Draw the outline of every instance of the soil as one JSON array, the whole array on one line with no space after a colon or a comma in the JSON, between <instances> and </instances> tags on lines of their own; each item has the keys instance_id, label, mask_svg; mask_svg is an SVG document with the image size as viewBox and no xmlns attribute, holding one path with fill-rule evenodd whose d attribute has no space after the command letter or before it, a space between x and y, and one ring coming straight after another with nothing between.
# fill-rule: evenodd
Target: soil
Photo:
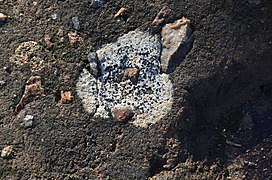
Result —
<instances>
[{"instance_id":1,"label":"soil","mask_svg":"<svg viewBox=\"0 0 272 180\"><path fill-rule=\"evenodd\" d=\"M0 81L6 82L0 85L0 149L10 145L14 148L10 157L0 158L0 179L230 179L272 179L272 93L272 4L271 0L198 0L194 1L188 0L127 0L109 1L99 9L92 9L90 5L91 1L69 0L54 1L0 0L0 12L12 17L0 23ZM184 16L190 19L193 27L194 39L192 48L180 65L170 76L174 86L174 103L171 113L161 121L146 128L140 128L127 123L120 124L111 119L95 119L85 111L75 91L76 81L83 68L87 66L87 54L98 49L104 44L112 42L122 35L138 28L158 35L164 23L172 22ZM41 71L33 72L28 64L22 66L14 63L9 60L19 45L26 41L37 41L42 47L42 56L48 64ZM25 90L27 80L33 75L40 76L45 96L34 100L17 113L15 110ZM164 5L168 5L172 10L169 16L161 26L152 25L153 20ZM77 15L81 26L77 33L80 38L76 44L70 44L68 34L74 32L72 20ZM73 98L60 104L62 91L70 91ZM119 20L112 18L121 7L127 8L126 14ZM26 115L33 115L33 125L26 127L23 122ZM52 44L48 43L48 38Z\"/></svg>"}]
</instances>

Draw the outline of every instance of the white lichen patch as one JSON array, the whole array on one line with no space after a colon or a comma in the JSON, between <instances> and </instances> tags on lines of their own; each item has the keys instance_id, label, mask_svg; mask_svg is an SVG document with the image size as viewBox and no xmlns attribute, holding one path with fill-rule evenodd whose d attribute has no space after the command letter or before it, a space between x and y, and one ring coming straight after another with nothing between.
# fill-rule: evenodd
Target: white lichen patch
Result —
<instances>
[{"instance_id":1,"label":"white lichen patch","mask_svg":"<svg viewBox=\"0 0 272 180\"><path fill-rule=\"evenodd\" d=\"M161 50L161 44L158 37L150 35L151 34L137 31L132 31L119 38L115 43L105 45L102 49L97 51L99 74L97 78L85 69L83 71L77 83L77 94L82 100L85 110L90 113L94 113L94 117L108 118L112 116L112 109L119 107L128 107L133 111L134 115L130 122L136 125L145 127L149 124L153 124L163 118L168 113L172 106L172 84L167 74L161 74L160 56ZM128 73L127 71L132 71Z\"/></svg>"},{"instance_id":2,"label":"white lichen patch","mask_svg":"<svg viewBox=\"0 0 272 180\"><path fill-rule=\"evenodd\" d=\"M10 61L15 63L16 64L22 66L20 65L28 64L30 67L32 72L39 71L44 65L44 61L42 57L41 58L42 50L42 46L37 43L38 42L32 41L29 41L21 43L18 48L17 47L13 56L11 56Z\"/></svg>"}]
</instances>

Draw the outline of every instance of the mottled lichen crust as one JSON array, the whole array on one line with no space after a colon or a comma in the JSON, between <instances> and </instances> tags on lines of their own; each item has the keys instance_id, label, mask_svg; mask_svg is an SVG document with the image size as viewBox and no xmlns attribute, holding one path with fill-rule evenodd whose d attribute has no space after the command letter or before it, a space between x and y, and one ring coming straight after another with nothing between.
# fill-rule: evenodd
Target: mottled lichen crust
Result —
<instances>
[{"instance_id":1,"label":"mottled lichen crust","mask_svg":"<svg viewBox=\"0 0 272 180\"><path fill-rule=\"evenodd\" d=\"M167 74L161 74L160 58L161 44L157 36L153 36L148 33L137 31L133 31L122 36L114 43L105 45L104 47L97 51L98 64L100 75L96 78L90 74L87 70L83 70L83 72L79 78L77 85L77 92L83 103L84 108L89 112L94 113L94 117L109 118L113 109L120 107L129 107L135 113L130 122L136 125L145 127L149 124L155 123L164 117L168 113L172 106L172 84ZM132 81L124 76L124 72L133 68L137 68L139 71L137 75L137 81L132 82Z\"/></svg>"},{"instance_id":2,"label":"mottled lichen crust","mask_svg":"<svg viewBox=\"0 0 272 180\"><path fill-rule=\"evenodd\" d=\"M29 41L21 43L15 51L14 56L13 54L10 58L10 61L15 63L16 64L22 66L22 65L27 64L30 66L30 70L33 72L39 71L45 64L44 60L41 54L42 54L43 50L41 45L34 41Z\"/></svg>"}]
</instances>

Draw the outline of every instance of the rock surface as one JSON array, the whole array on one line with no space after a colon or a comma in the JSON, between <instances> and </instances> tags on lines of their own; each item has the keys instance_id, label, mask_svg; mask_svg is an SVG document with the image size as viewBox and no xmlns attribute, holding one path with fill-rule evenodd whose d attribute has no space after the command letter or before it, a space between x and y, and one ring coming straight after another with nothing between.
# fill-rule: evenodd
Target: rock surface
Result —
<instances>
[{"instance_id":1,"label":"rock surface","mask_svg":"<svg viewBox=\"0 0 272 180\"><path fill-rule=\"evenodd\" d=\"M156 16L152 23L153 25L157 25L157 26L162 24L169 15L171 11L171 10L168 6L164 6L159 12Z\"/></svg>"},{"instance_id":2,"label":"rock surface","mask_svg":"<svg viewBox=\"0 0 272 180\"><path fill-rule=\"evenodd\" d=\"M44 88L42 87L41 78L40 76L31 76L26 83L25 90L23 95L20 101L16 107L15 111L18 112L22 109L23 109L25 105L41 97L45 97Z\"/></svg>"},{"instance_id":3,"label":"rock surface","mask_svg":"<svg viewBox=\"0 0 272 180\"><path fill-rule=\"evenodd\" d=\"M174 71L175 69L180 63L189 50L191 46L192 40L192 30L189 23L188 23L186 18L182 18L182 19L175 21L177 22L167 24L163 27L161 33L162 39L162 43L163 49L162 47L161 61L162 71L166 73L170 73Z\"/></svg>"},{"instance_id":4,"label":"rock surface","mask_svg":"<svg viewBox=\"0 0 272 180\"><path fill-rule=\"evenodd\" d=\"M30 67L32 72L36 72L40 70L45 66L45 62L42 56L43 52L42 46L38 43L34 41L29 41L21 43L15 51L14 56L13 54L10 58L10 61L16 63L16 64L21 66L25 64L28 64Z\"/></svg>"},{"instance_id":5,"label":"rock surface","mask_svg":"<svg viewBox=\"0 0 272 180\"><path fill-rule=\"evenodd\" d=\"M130 120L133 116L134 114L132 110L128 107L119 107L117 106L112 109L112 114L114 119L119 122L126 122Z\"/></svg>"},{"instance_id":6,"label":"rock surface","mask_svg":"<svg viewBox=\"0 0 272 180\"><path fill-rule=\"evenodd\" d=\"M160 64L159 60L161 45L157 37L149 34L138 31L132 31L118 39L115 43L105 45L104 47L97 51L97 55L100 66L101 75L96 79L84 69L83 75L79 79L77 87L78 96L82 99L84 106L88 112L92 113L98 107L95 117L109 118L110 110L117 105L120 105L124 107L130 107L133 111L137 110L141 112L134 115L132 123L139 126L145 126L156 122L163 118L171 108L172 102L172 84L166 74L160 74ZM82 77L86 75L92 79L87 80L82 78ZM83 82L90 81L86 84L91 84L94 86L83 85ZM86 98L86 96L90 96L90 98ZM92 109L89 105L93 105ZM84 92L82 87L85 87ZM128 78L121 78L124 76ZM95 100L92 102L89 100Z\"/></svg>"},{"instance_id":7,"label":"rock surface","mask_svg":"<svg viewBox=\"0 0 272 180\"><path fill-rule=\"evenodd\" d=\"M4 158L9 158L11 155L13 150L13 146L9 145L10 146L6 146L1 152L1 157Z\"/></svg>"}]
</instances>

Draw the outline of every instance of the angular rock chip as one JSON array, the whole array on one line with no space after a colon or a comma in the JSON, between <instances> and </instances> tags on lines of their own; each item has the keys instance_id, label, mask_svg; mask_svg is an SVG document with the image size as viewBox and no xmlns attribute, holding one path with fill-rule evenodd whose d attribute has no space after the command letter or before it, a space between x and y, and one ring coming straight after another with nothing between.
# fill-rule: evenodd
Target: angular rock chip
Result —
<instances>
[{"instance_id":1,"label":"angular rock chip","mask_svg":"<svg viewBox=\"0 0 272 180\"><path fill-rule=\"evenodd\" d=\"M9 158L11 155L13 150L13 146L9 145L10 146L6 146L1 152L1 157L4 158Z\"/></svg>"},{"instance_id":2,"label":"angular rock chip","mask_svg":"<svg viewBox=\"0 0 272 180\"><path fill-rule=\"evenodd\" d=\"M70 45L76 48L83 44L83 40L82 37L81 37L76 33L78 32L69 32L68 34Z\"/></svg>"},{"instance_id":3,"label":"angular rock chip","mask_svg":"<svg viewBox=\"0 0 272 180\"><path fill-rule=\"evenodd\" d=\"M165 73L169 73L173 72L183 59L190 49L192 44L192 30L190 26L189 21L188 19L183 17L182 19L178 20L174 23L167 24L163 27L161 32L163 49L162 47L161 61L162 71Z\"/></svg>"},{"instance_id":4,"label":"angular rock chip","mask_svg":"<svg viewBox=\"0 0 272 180\"><path fill-rule=\"evenodd\" d=\"M71 91L61 91L61 98L59 102L56 104L59 105L71 102L72 101L74 97L71 95Z\"/></svg>"},{"instance_id":5,"label":"angular rock chip","mask_svg":"<svg viewBox=\"0 0 272 180\"><path fill-rule=\"evenodd\" d=\"M39 76L31 76L26 83L26 85L24 93L20 101L16 107L15 111L18 112L22 109L23 109L25 105L36 100L41 97L43 97L45 96L44 89L42 87L41 81L41 77Z\"/></svg>"},{"instance_id":6,"label":"angular rock chip","mask_svg":"<svg viewBox=\"0 0 272 180\"><path fill-rule=\"evenodd\" d=\"M153 25L157 25L157 26L162 24L165 20L165 18L167 18L171 11L171 10L168 6L164 6L159 12L156 16L152 23Z\"/></svg>"}]
</instances>

